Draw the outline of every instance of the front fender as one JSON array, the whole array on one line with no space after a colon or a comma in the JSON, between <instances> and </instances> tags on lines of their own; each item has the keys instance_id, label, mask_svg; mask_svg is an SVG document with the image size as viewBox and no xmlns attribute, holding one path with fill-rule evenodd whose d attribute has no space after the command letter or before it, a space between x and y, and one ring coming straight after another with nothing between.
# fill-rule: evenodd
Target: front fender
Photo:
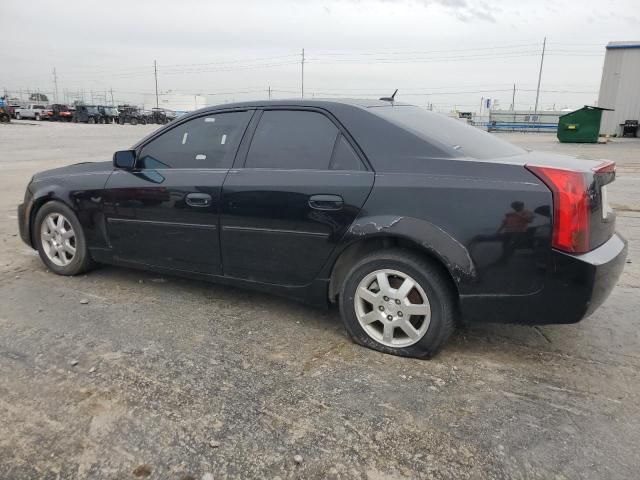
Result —
<instances>
[{"instance_id":1,"label":"front fender","mask_svg":"<svg viewBox=\"0 0 640 480\"><path fill-rule=\"evenodd\" d=\"M89 248L103 248L107 246L104 224L103 204L104 186L111 172L52 177L33 182L30 186L33 195L31 201L25 207L25 216L28 223L27 227L31 241L33 224L37 210L46 202L54 200L65 204L76 214L86 236Z\"/></svg>"}]
</instances>

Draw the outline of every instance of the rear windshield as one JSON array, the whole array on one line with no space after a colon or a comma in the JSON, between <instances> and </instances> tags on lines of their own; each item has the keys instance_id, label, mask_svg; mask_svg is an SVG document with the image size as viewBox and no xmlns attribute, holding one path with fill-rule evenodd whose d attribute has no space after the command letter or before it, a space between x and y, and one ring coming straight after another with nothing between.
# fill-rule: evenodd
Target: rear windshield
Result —
<instances>
[{"instance_id":1,"label":"rear windshield","mask_svg":"<svg viewBox=\"0 0 640 480\"><path fill-rule=\"evenodd\" d=\"M399 126L411 131L428 142L438 142L452 148L461 156L484 159L512 156L525 153L524 150L491 134L447 116L429 111L421 107L404 105L397 106L373 107L370 111Z\"/></svg>"}]
</instances>

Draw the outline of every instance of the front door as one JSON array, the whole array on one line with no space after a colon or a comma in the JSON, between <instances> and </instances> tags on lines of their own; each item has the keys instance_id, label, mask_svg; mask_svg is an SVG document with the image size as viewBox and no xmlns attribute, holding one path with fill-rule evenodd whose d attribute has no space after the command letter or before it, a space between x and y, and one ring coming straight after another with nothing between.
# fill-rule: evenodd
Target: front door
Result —
<instances>
[{"instance_id":1,"label":"front door","mask_svg":"<svg viewBox=\"0 0 640 480\"><path fill-rule=\"evenodd\" d=\"M226 276L282 285L305 285L314 280L335 247L358 214L373 185L373 173L368 171L345 136L331 119L317 111L275 109L264 111L257 125L242 168L232 168L224 184L222 196L221 235L224 271Z\"/></svg>"},{"instance_id":2,"label":"front door","mask_svg":"<svg viewBox=\"0 0 640 480\"><path fill-rule=\"evenodd\" d=\"M136 168L132 171L115 170L106 184L105 215L109 240L115 259L177 270L218 275L221 271L218 223L221 188L251 115L252 111L235 111L203 115L180 123L144 144L137 152Z\"/></svg>"}]
</instances>

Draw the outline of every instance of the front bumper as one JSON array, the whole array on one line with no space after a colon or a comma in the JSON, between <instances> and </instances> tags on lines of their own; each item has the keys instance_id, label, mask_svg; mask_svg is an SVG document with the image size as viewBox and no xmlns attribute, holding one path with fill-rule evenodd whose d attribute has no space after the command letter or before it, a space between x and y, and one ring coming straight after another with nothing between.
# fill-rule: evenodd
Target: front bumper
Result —
<instances>
[{"instance_id":1,"label":"front bumper","mask_svg":"<svg viewBox=\"0 0 640 480\"><path fill-rule=\"evenodd\" d=\"M627 242L623 237L616 233L605 243L591 252L579 255L572 255L557 251L552 252L552 268L543 288L539 291L529 295L477 295L461 296L460 303L462 317L465 322L487 322L537 324L562 324L575 323L594 312L608 297L622 273L627 256Z\"/></svg>"},{"instance_id":2,"label":"front bumper","mask_svg":"<svg viewBox=\"0 0 640 480\"><path fill-rule=\"evenodd\" d=\"M30 226L30 214L31 202L27 203L19 204L17 211L19 232L20 236L24 243L28 245L33 248L31 237Z\"/></svg>"}]
</instances>

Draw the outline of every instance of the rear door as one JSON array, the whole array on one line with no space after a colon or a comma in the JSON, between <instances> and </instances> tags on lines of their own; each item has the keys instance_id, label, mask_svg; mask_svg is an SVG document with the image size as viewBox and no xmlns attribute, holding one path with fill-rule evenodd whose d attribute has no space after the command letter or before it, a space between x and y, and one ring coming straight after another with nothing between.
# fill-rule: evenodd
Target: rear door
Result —
<instances>
[{"instance_id":1,"label":"rear door","mask_svg":"<svg viewBox=\"0 0 640 480\"><path fill-rule=\"evenodd\" d=\"M302 285L310 283L317 275L335 247L358 214L373 185L374 175L366 166L348 136L334 119L321 111L281 109L272 109L257 115L251 141L243 150L244 163L230 171L223 188L221 206L221 243L225 276L283 285Z\"/></svg>"},{"instance_id":2,"label":"rear door","mask_svg":"<svg viewBox=\"0 0 640 480\"><path fill-rule=\"evenodd\" d=\"M115 256L122 260L178 270L218 275L221 271L218 224L221 187L235 156L242 137L253 111L245 110L207 114L182 122L149 141L139 149L134 171L115 170L106 184L105 213L109 240Z\"/></svg>"}]
</instances>

